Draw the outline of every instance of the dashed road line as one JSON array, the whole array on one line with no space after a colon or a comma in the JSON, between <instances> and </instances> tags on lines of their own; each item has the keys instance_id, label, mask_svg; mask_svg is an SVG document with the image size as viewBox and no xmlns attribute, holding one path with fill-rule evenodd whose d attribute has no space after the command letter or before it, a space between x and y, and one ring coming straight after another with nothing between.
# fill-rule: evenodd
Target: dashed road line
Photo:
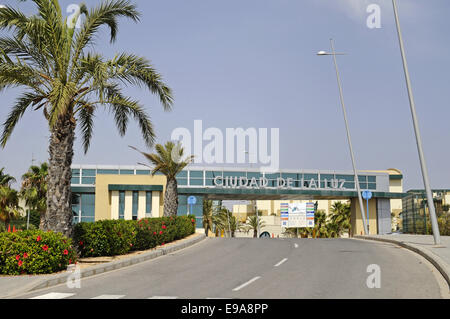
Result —
<instances>
[{"instance_id":1,"label":"dashed road line","mask_svg":"<svg viewBox=\"0 0 450 319\"><path fill-rule=\"evenodd\" d=\"M63 299L71 297L75 295L76 294L70 293L60 293L52 292L54 293L50 293L43 295L37 296L29 299Z\"/></svg>"},{"instance_id":2,"label":"dashed road line","mask_svg":"<svg viewBox=\"0 0 450 319\"><path fill-rule=\"evenodd\" d=\"M126 296L124 295L102 295L98 296L91 299L120 299Z\"/></svg>"},{"instance_id":3,"label":"dashed road line","mask_svg":"<svg viewBox=\"0 0 450 319\"><path fill-rule=\"evenodd\" d=\"M243 284L233 289L233 291L238 291L254 282L262 277L258 276L257 276Z\"/></svg>"},{"instance_id":4,"label":"dashed road line","mask_svg":"<svg viewBox=\"0 0 450 319\"><path fill-rule=\"evenodd\" d=\"M288 258L284 258L284 259L280 261L280 262L275 265L274 266L274 267L278 267L288 260Z\"/></svg>"}]
</instances>

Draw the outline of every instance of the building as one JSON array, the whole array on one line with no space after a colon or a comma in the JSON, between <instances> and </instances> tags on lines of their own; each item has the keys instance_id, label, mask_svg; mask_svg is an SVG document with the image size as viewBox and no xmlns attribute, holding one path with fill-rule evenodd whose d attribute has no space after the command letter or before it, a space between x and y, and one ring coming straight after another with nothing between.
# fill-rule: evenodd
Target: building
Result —
<instances>
[{"instance_id":1,"label":"building","mask_svg":"<svg viewBox=\"0 0 450 319\"><path fill-rule=\"evenodd\" d=\"M262 209L267 211L267 215L279 215L279 207L277 203L296 200L311 201L350 200L352 210L352 227L356 235L363 231L361 216L355 186L353 173L346 171L298 170L283 170L278 173L266 174L253 169L245 169L198 167L191 166L177 176L179 199L178 215L191 213L197 217L197 227L202 227L202 199L223 200L246 200L259 202ZM146 217L159 217L163 215L163 208L166 179L164 175L158 174L152 176L149 170L142 167L128 166L110 166L72 165L72 182L74 222L89 222L108 219L138 219ZM359 171L360 188L373 191L373 198L369 200L370 224L370 232L383 234L391 231L391 209L393 200L401 200L404 194L396 186L403 179L399 170L388 170L384 171ZM197 202L192 208L187 205L188 196L197 196ZM268 206L259 201L269 201Z\"/></svg>"},{"instance_id":2,"label":"building","mask_svg":"<svg viewBox=\"0 0 450 319\"><path fill-rule=\"evenodd\" d=\"M427 198L425 190L410 190L402 200L403 207L401 215L402 232L406 233L423 234L431 234L431 224L427 202ZM432 190L434 203L437 217L439 219L446 215L448 219L450 208L450 189L437 189ZM444 225L440 225L441 233L448 235L450 231L448 223L447 225L447 229L442 229Z\"/></svg>"}]
</instances>

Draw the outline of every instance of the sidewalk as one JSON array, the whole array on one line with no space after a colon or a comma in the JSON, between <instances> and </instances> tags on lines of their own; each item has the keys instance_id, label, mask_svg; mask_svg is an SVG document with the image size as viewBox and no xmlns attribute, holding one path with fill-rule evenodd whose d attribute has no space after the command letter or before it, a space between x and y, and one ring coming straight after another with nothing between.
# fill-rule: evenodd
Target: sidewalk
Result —
<instances>
[{"instance_id":1,"label":"sidewalk","mask_svg":"<svg viewBox=\"0 0 450 319\"><path fill-rule=\"evenodd\" d=\"M176 251L193 245L205 239L205 235L197 233L186 238L146 251L135 252L127 255L113 257L91 258L81 259L79 264L80 268L80 277L84 278L129 266L165 255L169 254ZM0 299L8 298L31 291L61 284L66 282L71 273L66 271L54 274L46 275L3 276L0 276Z\"/></svg>"},{"instance_id":2,"label":"sidewalk","mask_svg":"<svg viewBox=\"0 0 450 319\"><path fill-rule=\"evenodd\" d=\"M413 251L421 255L431 262L441 273L450 287L450 236L441 236L441 245L436 246L434 243L434 239L432 235L420 235L398 234L393 234L389 235L381 235L359 236L355 236L355 238L370 240L375 240L393 243Z\"/></svg>"}]
</instances>

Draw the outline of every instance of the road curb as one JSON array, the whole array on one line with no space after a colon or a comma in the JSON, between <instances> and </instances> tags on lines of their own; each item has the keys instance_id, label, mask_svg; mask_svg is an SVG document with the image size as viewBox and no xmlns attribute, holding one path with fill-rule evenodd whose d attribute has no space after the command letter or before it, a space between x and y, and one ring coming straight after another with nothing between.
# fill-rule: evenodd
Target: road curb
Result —
<instances>
[{"instance_id":1,"label":"road curb","mask_svg":"<svg viewBox=\"0 0 450 319\"><path fill-rule=\"evenodd\" d=\"M197 233L195 237L183 240L167 247L161 247L151 251L135 256L94 266L81 270L80 273L81 278L85 278L96 275L119 269L160 257L191 246L205 239L207 237L203 234L199 234ZM37 290L54 286L65 283L72 274L72 273L65 272L57 275L53 275L49 278L43 278L37 282L34 282L24 286L19 290L17 290L6 296L2 296L1 298L8 298Z\"/></svg>"},{"instance_id":2,"label":"road curb","mask_svg":"<svg viewBox=\"0 0 450 319\"><path fill-rule=\"evenodd\" d=\"M449 287L450 292L450 266L441 258L430 251L418 245L413 244L398 240L368 236L362 236L358 235L353 238L366 240L370 240L391 243L402 247L412 251L420 255L429 261L442 275L446 281Z\"/></svg>"}]
</instances>

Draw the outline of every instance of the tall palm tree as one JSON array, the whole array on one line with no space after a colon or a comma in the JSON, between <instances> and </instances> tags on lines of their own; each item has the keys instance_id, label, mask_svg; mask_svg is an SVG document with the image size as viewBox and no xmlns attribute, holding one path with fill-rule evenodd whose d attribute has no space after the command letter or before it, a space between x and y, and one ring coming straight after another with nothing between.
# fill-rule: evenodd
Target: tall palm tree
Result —
<instances>
[{"instance_id":1,"label":"tall palm tree","mask_svg":"<svg viewBox=\"0 0 450 319\"><path fill-rule=\"evenodd\" d=\"M93 51L94 44L100 37L99 31L103 25L110 29L110 42L115 42L118 32L118 20L123 17L138 22L140 14L133 3L126 0L106 0L96 7L89 10L83 3L80 7L80 11L70 22L64 17L58 0L31 0L37 7L37 14L28 16L19 10L7 5L0 9L0 30L8 35L0 37L0 91L7 88L16 87L25 89L16 102L3 125L3 132L0 138L0 145L4 147L20 119L28 109L42 112L48 124L50 133L49 144L49 159L46 225L48 229L60 232L67 236L72 236L71 181L71 168L76 127L81 131L84 152L88 151L93 133L94 114L100 108L105 108L113 114L119 133L123 136L127 130L129 119L134 119L139 125L146 144L150 147L154 141L154 131L148 115L138 101L124 95L121 90L125 84L145 87L152 93L157 95L164 108L168 111L172 105L172 94L148 60L133 54L121 53L110 59ZM81 15L85 16L80 28L76 29L76 22Z\"/></svg>"},{"instance_id":2,"label":"tall palm tree","mask_svg":"<svg viewBox=\"0 0 450 319\"><path fill-rule=\"evenodd\" d=\"M205 235L208 236L209 232L212 228L213 223L212 221L213 205L213 201L211 200L204 200L203 203L203 226L205 230Z\"/></svg>"},{"instance_id":3,"label":"tall palm tree","mask_svg":"<svg viewBox=\"0 0 450 319\"><path fill-rule=\"evenodd\" d=\"M0 171L0 186L9 186L14 182L16 181L15 178L8 174L4 173L4 168L1 168Z\"/></svg>"},{"instance_id":4,"label":"tall palm tree","mask_svg":"<svg viewBox=\"0 0 450 319\"><path fill-rule=\"evenodd\" d=\"M188 165L193 161L194 156L188 156L187 158L183 158L184 154L184 150L179 142L176 144L170 141L164 145L158 144L155 146L156 154L151 154L139 151L137 148L130 146L130 148L136 150L145 156L153 166L149 166L141 163L138 164L148 166L152 171L152 176L158 172L159 172L165 175L167 179L164 201L164 216L176 216L178 209L178 196L176 176Z\"/></svg>"},{"instance_id":5,"label":"tall palm tree","mask_svg":"<svg viewBox=\"0 0 450 319\"><path fill-rule=\"evenodd\" d=\"M261 229L265 227L265 223L263 220L259 219L258 219L256 215L252 216L248 216L246 224L249 226L250 230L253 230L253 237L256 238L258 237L258 229Z\"/></svg>"},{"instance_id":6,"label":"tall palm tree","mask_svg":"<svg viewBox=\"0 0 450 319\"><path fill-rule=\"evenodd\" d=\"M0 220L5 223L5 229L7 229L11 219L18 217L20 212L19 201L19 196L17 191L13 189L8 186L0 186Z\"/></svg>"},{"instance_id":7,"label":"tall palm tree","mask_svg":"<svg viewBox=\"0 0 450 319\"><path fill-rule=\"evenodd\" d=\"M43 163L39 166L31 166L28 171L22 177L22 185L20 195L25 201L27 206L32 210L40 214L40 229L46 229L45 220L45 214L47 206L47 187L48 165L47 163Z\"/></svg>"}]
</instances>

